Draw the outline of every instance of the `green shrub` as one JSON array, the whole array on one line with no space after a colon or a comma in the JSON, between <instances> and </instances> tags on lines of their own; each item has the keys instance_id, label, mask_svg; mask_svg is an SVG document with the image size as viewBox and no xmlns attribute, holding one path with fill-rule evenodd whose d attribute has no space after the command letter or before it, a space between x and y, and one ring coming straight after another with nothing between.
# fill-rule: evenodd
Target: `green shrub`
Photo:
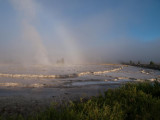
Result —
<instances>
[{"instance_id":1,"label":"green shrub","mask_svg":"<svg viewBox=\"0 0 160 120\"><path fill-rule=\"evenodd\" d=\"M97 97L92 97L91 99L87 100L82 99L78 102L70 102L70 104L65 106L61 107L57 110L55 106L52 106L44 112L40 113L33 117L33 116L26 118L21 117L23 116L19 116L17 117L12 119L21 120L159 120L160 118L160 83L156 81L153 83L149 82L139 83L128 83L122 87L120 88L114 89L110 89L103 94L105 95L100 95ZM11 119L11 118L5 118L7 119Z\"/></svg>"}]
</instances>

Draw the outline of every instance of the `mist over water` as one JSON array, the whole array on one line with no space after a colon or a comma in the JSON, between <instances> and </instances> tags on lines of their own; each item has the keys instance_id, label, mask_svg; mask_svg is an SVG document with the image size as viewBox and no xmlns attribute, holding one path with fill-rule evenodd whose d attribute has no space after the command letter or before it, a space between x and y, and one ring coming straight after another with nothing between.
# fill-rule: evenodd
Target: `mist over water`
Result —
<instances>
[{"instance_id":1,"label":"mist over water","mask_svg":"<svg viewBox=\"0 0 160 120\"><path fill-rule=\"evenodd\" d=\"M32 20L33 22L35 18L36 20L36 6L34 2L35 1L30 0L23 2L20 0L13 0L12 3L15 8L18 11L16 12L20 12L21 20L22 20L21 23L22 33L21 38L20 40L25 42L26 40L29 43L26 48L27 49L31 49L30 53L29 53L30 55L28 56L26 56L32 60L29 62L33 62L35 64L49 65L50 64L47 51L43 43L43 41L41 37L36 28L33 24L32 26ZM23 56L24 58L26 57L24 56ZM25 49L24 50L25 52ZM25 60L24 61L25 63Z\"/></svg>"},{"instance_id":2,"label":"mist over water","mask_svg":"<svg viewBox=\"0 0 160 120\"><path fill-rule=\"evenodd\" d=\"M160 82L160 72L158 63L160 64L160 7L160 0L0 0L0 118L12 118L31 117L35 113L40 113L51 107L51 103L57 103L55 107L70 103L70 101L79 101L82 97L84 101L89 99L93 96L99 96L100 93L104 94L105 90L118 88L127 83L148 82L152 82L156 81ZM118 64L124 62L129 62L131 59L134 63L143 63L140 64L130 65ZM151 62L150 65L143 64ZM111 111L107 105L107 110ZM157 82L153 84L158 86Z\"/></svg>"},{"instance_id":3,"label":"mist over water","mask_svg":"<svg viewBox=\"0 0 160 120\"><path fill-rule=\"evenodd\" d=\"M38 22L37 11L40 9L38 5L35 0L22 1L20 0L11 0L10 3L15 10L19 17L20 33L14 38L12 38L15 42L11 45L12 51L8 49L6 53L2 53L1 56L1 60L0 62L10 64L12 64L31 65L35 64L40 65L51 65L56 64L57 61L63 59L65 60L65 63L70 63L74 64L78 63L82 63L82 58L80 54L76 45L74 36L70 33L69 34L69 29L66 28L63 22L60 21L55 19L56 27L56 31L55 32L58 37L56 39L57 39L56 41L53 37L53 42L51 43L52 47L50 50L46 48L48 47L44 44L45 39L40 34L37 28L36 27L36 22ZM60 42L56 43L57 40L62 42ZM56 46L58 45L59 47ZM10 55L13 54L15 55Z\"/></svg>"},{"instance_id":4,"label":"mist over water","mask_svg":"<svg viewBox=\"0 0 160 120\"><path fill-rule=\"evenodd\" d=\"M105 8L102 3L93 3L81 1L81 2L69 0L68 2L62 1L50 1L45 2L41 0L28 0L24 1L18 0L7 0L7 4L14 14L14 18L12 22L16 25L12 24L7 28L9 22L2 22L1 24L5 24L6 28L10 33L6 32L3 26L0 31L0 64L6 64L31 65L45 65L47 66L56 64L59 61L63 59L65 64L73 64L96 63L108 63L106 62L116 63L124 61L127 62L130 60L135 61L140 61L148 64L151 60L157 63L160 63L160 58L159 54L160 48L160 36L156 34L160 32L155 26L159 26L159 24L153 24L160 18L156 13L151 18L149 12L147 12L148 9L153 11L153 12L157 10L157 6L155 6L148 1L144 5L142 1L136 6L136 10L131 6L136 4L135 3L124 1L113 6L114 2L104 2ZM147 16L142 16L144 12ZM139 29L139 34L135 31ZM133 31L131 36L129 31ZM139 14L135 14L138 10ZM138 27L135 30L134 26ZM118 4L119 7L115 6Z\"/></svg>"}]
</instances>

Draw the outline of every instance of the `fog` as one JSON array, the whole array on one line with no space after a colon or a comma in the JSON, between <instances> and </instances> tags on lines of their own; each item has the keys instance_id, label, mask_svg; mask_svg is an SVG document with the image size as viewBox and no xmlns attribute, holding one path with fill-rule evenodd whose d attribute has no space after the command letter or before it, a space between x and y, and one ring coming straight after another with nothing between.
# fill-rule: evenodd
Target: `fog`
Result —
<instances>
[{"instance_id":1,"label":"fog","mask_svg":"<svg viewBox=\"0 0 160 120\"><path fill-rule=\"evenodd\" d=\"M82 1L82 3L78 2L79 1L74 2L70 0L66 3L65 1L61 0L56 2L50 1L45 2L41 0L24 0L26 1L18 0L8 0L7 4L15 15L9 18L13 18L12 22L5 20L7 18L2 16L4 20L0 23L2 27L0 29L0 64L13 64L26 65L30 64L51 65L56 64L57 61L63 58L66 64L95 63L104 63L111 62L109 63L127 62L130 60L135 61L139 61L147 63L151 60L155 62L160 63L160 38L159 29L153 26L160 26L159 24L153 24L154 20L159 20L160 18L156 13L151 19L146 19L146 17L142 15L143 13L150 14L146 10L154 10L153 5L148 1L143 4L143 2L139 3L137 6L131 2L124 2L114 9L109 7L109 8L100 10L95 7L96 3L89 2ZM104 1L99 5L100 8ZM147 18L151 18L149 14ZM158 33L154 36L153 33ZM134 26L138 27L135 29ZM82 13L80 12L84 9ZM90 8L89 10L86 8ZM139 11L139 13L135 12Z\"/></svg>"}]
</instances>

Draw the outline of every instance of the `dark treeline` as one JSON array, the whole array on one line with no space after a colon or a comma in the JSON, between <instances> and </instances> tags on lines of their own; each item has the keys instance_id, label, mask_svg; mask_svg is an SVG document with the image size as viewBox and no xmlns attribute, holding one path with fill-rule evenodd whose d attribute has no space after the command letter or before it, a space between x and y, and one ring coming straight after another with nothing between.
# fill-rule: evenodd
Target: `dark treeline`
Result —
<instances>
[{"instance_id":1,"label":"dark treeline","mask_svg":"<svg viewBox=\"0 0 160 120\"><path fill-rule=\"evenodd\" d=\"M141 63L140 61L136 62L135 62L131 60L128 62L122 62L121 64L129 65L134 66L146 68L158 70L160 70L160 64L157 64L152 61L151 61L147 64Z\"/></svg>"}]
</instances>

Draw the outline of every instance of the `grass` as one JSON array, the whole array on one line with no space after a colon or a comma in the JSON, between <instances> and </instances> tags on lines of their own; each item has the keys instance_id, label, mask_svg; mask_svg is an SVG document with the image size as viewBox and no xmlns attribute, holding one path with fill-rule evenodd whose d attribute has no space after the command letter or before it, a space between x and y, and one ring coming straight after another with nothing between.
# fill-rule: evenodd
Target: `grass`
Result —
<instances>
[{"instance_id":1,"label":"grass","mask_svg":"<svg viewBox=\"0 0 160 120\"><path fill-rule=\"evenodd\" d=\"M70 102L69 106L68 104L67 104L58 108L54 105L49 108L44 112L40 113L37 113L37 115L26 118L20 115L19 116L15 116L4 118L1 117L1 119L12 120L160 120L160 83L156 81L153 83L154 82L134 83L128 83L125 85L119 88L115 89L111 89L105 92L104 95L100 95L97 97L93 97L88 100L82 99L80 101Z\"/></svg>"}]
</instances>

